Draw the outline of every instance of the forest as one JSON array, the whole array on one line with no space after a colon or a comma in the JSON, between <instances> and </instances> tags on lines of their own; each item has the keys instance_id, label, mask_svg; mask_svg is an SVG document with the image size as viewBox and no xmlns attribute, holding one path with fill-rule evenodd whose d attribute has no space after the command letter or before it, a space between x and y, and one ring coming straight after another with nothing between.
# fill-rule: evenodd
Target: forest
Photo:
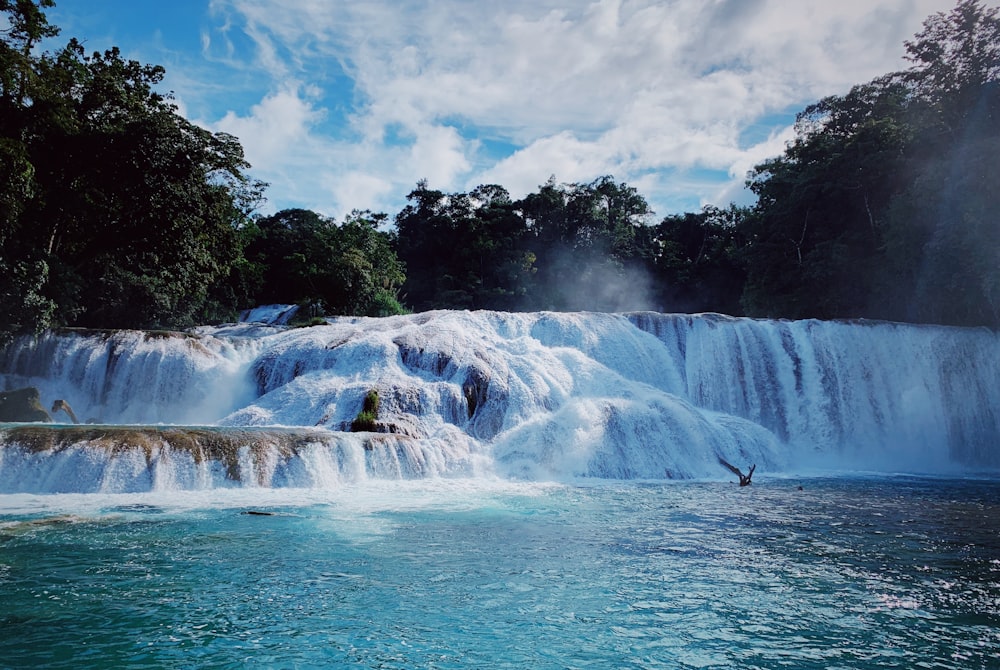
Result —
<instances>
[{"instance_id":1,"label":"forest","mask_svg":"<svg viewBox=\"0 0 1000 670\"><path fill-rule=\"evenodd\" d=\"M561 183L554 177L523 198L513 198L502 185L486 184L464 193L441 193L420 179L397 214L356 210L340 221L300 208L262 216L267 185L252 178L238 138L199 127L180 115L170 96L158 90L165 69L124 58L117 48L89 54L75 37L58 50L40 50L60 33L45 17L54 0L0 0L0 138L0 314L0 339L56 327L173 329L234 320L242 309L271 302L310 305L306 313L380 316L433 309L556 310L706 312L773 318L875 319L997 328L1000 324L1000 65L1000 10L969 0L927 18L921 31L902 45L909 66L810 105L796 116L795 135L783 154L757 165L746 177L757 203L655 217L644 195L608 174L587 183Z\"/></svg>"}]
</instances>

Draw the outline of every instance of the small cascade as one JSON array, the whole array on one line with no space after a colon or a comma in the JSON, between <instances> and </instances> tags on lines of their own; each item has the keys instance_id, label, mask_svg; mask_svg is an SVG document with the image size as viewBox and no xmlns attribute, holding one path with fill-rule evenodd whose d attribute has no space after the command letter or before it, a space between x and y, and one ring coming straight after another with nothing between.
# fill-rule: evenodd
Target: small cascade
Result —
<instances>
[{"instance_id":1,"label":"small cascade","mask_svg":"<svg viewBox=\"0 0 1000 670\"><path fill-rule=\"evenodd\" d=\"M229 487L268 487L333 488L341 484L369 479L407 479L431 476L474 476L472 455L457 449L428 449L409 438L388 435L335 433L324 430L138 426L46 426L6 424L0 430L0 493L126 493L156 490L190 490Z\"/></svg>"},{"instance_id":2,"label":"small cascade","mask_svg":"<svg viewBox=\"0 0 1000 670\"><path fill-rule=\"evenodd\" d=\"M240 323L259 323L269 325L287 325L299 312L299 305L272 304L262 306L242 312L240 318Z\"/></svg>"},{"instance_id":3,"label":"small cascade","mask_svg":"<svg viewBox=\"0 0 1000 670\"><path fill-rule=\"evenodd\" d=\"M719 459L745 467L756 463L758 476L818 467L932 473L997 471L1000 467L1000 339L993 331L871 322L772 321L705 315L468 312L442 311L384 318L328 318L326 324L297 329L260 323L280 310L268 309L255 322L201 328L186 334L127 331L59 331L18 340L0 352L0 389L37 388L45 408L64 398L82 420L94 418L100 428L7 425L0 433L0 491L189 489L222 486L335 486L344 481L484 474L541 480L587 477L628 479L729 478ZM379 397L378 414L363 434L349 432L371 393Z\"/></svg>"},{"instance_id":4,"label":"small cascade","mask_svg":"<svg viewBox=\"0 0 1000 670\"><path fill-rule=\"evenodd\" d=\"M218 338L211 336L169 332L119 331L78 331L66 330L22 338L0 352L0 382L8 388L35 386L50 404L54 399L66 399L82 421L105 423L161 423L210 424L253 397L253 389L246 377L243 362L256 341L245 338Z\"/></svg>"}]
</instances>

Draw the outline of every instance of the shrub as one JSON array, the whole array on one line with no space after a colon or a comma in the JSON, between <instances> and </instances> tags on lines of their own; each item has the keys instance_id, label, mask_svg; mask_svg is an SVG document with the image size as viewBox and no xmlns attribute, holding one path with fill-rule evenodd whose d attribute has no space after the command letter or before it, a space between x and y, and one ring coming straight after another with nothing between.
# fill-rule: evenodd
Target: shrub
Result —
<instances>
[{"instance_id":1,"label":"shrub","mask_svg":"<svg viewBox=\"0 0 1000 670\"><path fill-rule=\"evenodd\" d=\"M364 398L363 407L351 424L351 432L377 432L377 420L379 405L379 397L377 391L373 389L368 392Z\"/></svg>"}]
</instances>

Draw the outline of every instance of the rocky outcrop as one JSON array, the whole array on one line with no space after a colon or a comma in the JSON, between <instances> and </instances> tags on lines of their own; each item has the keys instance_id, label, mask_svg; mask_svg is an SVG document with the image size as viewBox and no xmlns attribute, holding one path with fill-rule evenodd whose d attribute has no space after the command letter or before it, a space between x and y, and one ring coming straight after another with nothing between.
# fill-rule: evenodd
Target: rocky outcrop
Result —
<instances>
[{"instance_id":1,"label":"rocky outcrop","mask_svg":"<svg viewBox=\"0 0 1000 670\"><path fill-rule=\"evenodd\" d=\"M51 422L51 418L40 402L40 391L35 387L27 387L23 388L0 392L0 422Z\"/></svg>"}]
</instances>

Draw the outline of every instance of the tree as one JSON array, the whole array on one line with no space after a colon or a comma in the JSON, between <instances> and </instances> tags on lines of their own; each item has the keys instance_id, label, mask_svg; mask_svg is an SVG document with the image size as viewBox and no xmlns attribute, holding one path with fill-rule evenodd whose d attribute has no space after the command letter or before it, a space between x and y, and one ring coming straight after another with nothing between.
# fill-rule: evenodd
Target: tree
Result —
<instances>
[{"instance_id":1,"label":"tree","mask_svg":"<svg viewBox=\"0 0 1000 670\"><path fill-rule=\"evenodd\" d=\"M526 231L525 223L506 189L497 185L481 185L470 192L468 198L472 211L469 223L471 227L469 275L477 288L473 297L473 306L485 309L515 310L520 308L530 289L535 270L535 254L523 248Z\"/></svg>"},{"instance_id":2,"label":"tree","mask_svg":"<svg viewBox=\"0 0 1000 670\"><path fill-rule=\"evenodd\" d=\"M887 208L885 276L881 278L880 287L886 297L886 313L889 318L964 325L1000 326L1000 221L996 218L1000 207L1000 191L997 187L994 166L1000 147L1000 86L985 86L977 105L977 113L964 123L965 128L959 139L940 148L938 153L919 162L910 185L896 194Z\"/></svg>"},{"instance_id":3,"label":"tree","mask_svg":"<svg viewBox=\"0 0 1000 670\"><path fill-rule=\"evenodd\" d=\"M845 96L830 96L797 115L797 136L783 156L761 163L752 171L748 185L759 197L754 213L744 221L747 244L742 255L748 276L743 304L748 313L759 316L812 317L829 318L867 315L872 298L872 277L880 263L884 209L902 176L913 133L906 120L906 91L901 85L883 79L855 87Z\"/></svg>"},{"instance_id":4,"label":"tree","mask_svg":"<svg viewBox=\"0 0 1000 670\"><path fill-rule=\"evenodd\" d=\"M82 289L77 293L64 293L58 300L79 310L78 323L94 326L162 327L195 324L212 285L225 278L240 255L237 232L259 200L262 185L245 176L246 163L240 143L233 136L211 133L177 116L175 107L152 89L162 79L162 69L122 59L117 49L85 57L79 44L73 41L49 66L73 82L68 97L67 124L42 127L33 160L47 190L35 213L45 250L59 260L60 271ZM62 146L60 156L42 147Z\"/></svg>"},{"instance_id":5,"label":"tree","mask_svg":"<svg viewBox=\"0 0 1000 670\"><path fill-rule=\"evenodd\" d=\"M56 305L42 294L49 277L49 267L42 255L21 242L22 216L25 205L36 193L35 173L21 129L24 104L34 74L31 68L31 51L40 40L58 35L58 29L48 23L41 9L52 6L52 0L42 0L38 3L10 0L0 0L0 12L6 15L8 26L0 40L0 311L6 316L0 326L0 345L19 332L39 331L52 323Z\"/></svg>"},{"instance_id":6,"label":"tree","mask_svg":"<svg viewBox=\"0 0 1000 670\"><path fill-rule=\"evenodd\" d=\"M482 185L468 193L445 194L428 188L424 180L407 196L410 203L396 216L397 248L407 268L407 281L404 287L409 300L417 309L452 308L493 309L516 309L526 293L533 269L533 255L520 246L525 233L525 223L506 190L496 185Z\"/></svg>"},{"instance_id":7,"label":"tree","mask_svg":"<svg viewBox=\"0 0 1000 670\"><path fill-rule=\"evenodd\" d=\"M640 262L636 239L651 212L644 198L634 188L605 176L587 184L557 184L553 178L517 203L516 207L524 216L527 229L524 245L536 258L537 275L533 280L533 290L526 308L564 310L620 310L649 308L650 281Z\"/></svg>"},{"instance_id":8,"label":"tree","mask_svg":"<svg viewBox=\"0 0 1000 670\"><path fill-rule=\"evenodd\" d=\"M20 245L18 230L23 204L32 197L34 185L33 168L25 154L23 143L4 137L0 142L0 278L0 312L6 316L0 327L0 345L5 344L15 333L41 331L51 323L55 309L54 303L42 294L50 271L42 256Z\"/></svg>"},{"instance_id":9,"label":"tree","mask_svg":"<svg viewBox=\"0 0 1000 670\"><path fill-rule=\"evenodd\" d=\"M236 304L223 305L218 301L234 294L216 290L241 262L241 230L262 196L263 184L248 178L242 148L233 136L205 131L179 116L169 97L155 90L163 78L164 68L124 59L117 48L88 55L75 38L57 52L33 53L38 42L59 32L47 23L43 9L53 6L51 0L0 2L10 27L0 39L0 168L10 179L0 189L0 216L4 217L5 233L0 241L0 260L9 268L21 268L10 276L31 277L36 293L26 294L25 306L44 306L35 323L117 327L173 327L193 324L211 310L216 313L235 310ZM54 322L42 317L55 314Z\"/></svg>"},{"instance_id":10,"label":"tree","mask_svg":"<svg viewBox=\"0 0 1000 670\"><path fill-rule=\"evenodd\" d=\"M1000 326L1000 221L996 220L1000 205L994 166L1000 146L1000 11L975 0L961 0L951 11L932 14L914 40L905 43L910 69L891 76L912 91L910 112L918 131L910 183L896 193L887 210L887 265L911 290L902 292L888 288L894 317L955 324Z\"/></svg>"},{"instance_id":11,"label":"tree","mask_svg":"<svg viewBox=\"0 0 1000 670\"><path fill-rule=\"evenodd\" d=\"M289 209L259 220L255 237L247 248L247 257L261 268L262 282L256 298L260 302L316 304L329 313L353 315L384 316L402 311L395 293L405 279L404 268L392 248L392 235L378 229L388 217L368 211L353 211L341 225L312 211L300 209Z\"/></svg>"},{"instance_id":12,"label":"tree","mask_svg":"<svg viewBox=\"0 0 1000 670\"><path fill-rule=\"evenodd\" d=\"M907 60L914 64L908 71L894 74L894 78L911 86L916 96L934 108L944 126L955 131L976 108L982 94L989 83L1000 81L1000 8L985 8L980 0L960 0L951 11L935 13L924 22L923 28L912 40L904 42Z\"/></svg>"},{"instance_id":13,"label":"tree","mask_svg":"<svg viewBox=\"0 0 1000 670\"><path fill-rule=\"evenodd\" d=\"M448 211L448 203L444 192L429 189L426 180L421 180L407 196L409 203L395 217L397 253L407 268L407 278L404 288L408 303L418 311L455 305L442 303L443 292L454 290L461 285L453 277L454 256L462 252L463 245L457 234L456 225Z\"/></svg>"},{"instance_id":14,"label":"tree","mask_svg":"<svg viewBox=\"0 0 1000 670\"><path fill-rule=\"evenodd\" d=\"M54 0L0 0L0 13L5 14L8 24L0 43L0 112L5 122L22 109L30 94L29 88L34 78L32 50L41 40L57 36L61 30L49 24L43 10L54 6Z\"/></svg>"},{"instance_id":15,"label":"tree","mask_svg":"<svg viewBox=\"0 0 1000 670\"><path fill-rule=\"evenodd\" d=\"M373 213L368 210L353 210L339 227L340 241L339 273L344 294L342 313L375 316L387 316L406 312L398 298L398 291L406 278L404 265L398 258L393 248L394 236L381 230L388 217L383 213Z\"/></svg>"},{"instance_id":16,"label":"tree","mask_svg":"<svg viewBox=\"0 0 1000 670\"><path fill-rule=\"evenodd\" d=\"M912 319L964 325L999 325L1000 257L996 212L1000 207L992 168L1000 136L1000 25L997 9L986 9L976 0L961 0L951 12L931 15L915 39L904 44L913 67L852 88L846 96L831 96L806 109L797 119L797 136L782 156L760 164L750 175L749 186L759 197L757 206L742 226L746 243L742 255L748 275L742 304L753 315L796 317L865 317Z\"/></svg>"},{"instance_id":17,"label":"tree","mask_svg":"<svg viewBox=\"0 0 1000 670\"><path fill-rule=\"evenodd\" d=\"M735 315L741 314L740 299L745 281L745 274L740 263L740 242L738 238L741 225L749 214L747 210L731 205L727 210L708 206L699 213L689 213L667 216L657 225L648 227L648 235L639 241L642 255L655 279L656 301L665 311L680 312L699 312L712 311Z\"/></svg>"}]
</instances>

